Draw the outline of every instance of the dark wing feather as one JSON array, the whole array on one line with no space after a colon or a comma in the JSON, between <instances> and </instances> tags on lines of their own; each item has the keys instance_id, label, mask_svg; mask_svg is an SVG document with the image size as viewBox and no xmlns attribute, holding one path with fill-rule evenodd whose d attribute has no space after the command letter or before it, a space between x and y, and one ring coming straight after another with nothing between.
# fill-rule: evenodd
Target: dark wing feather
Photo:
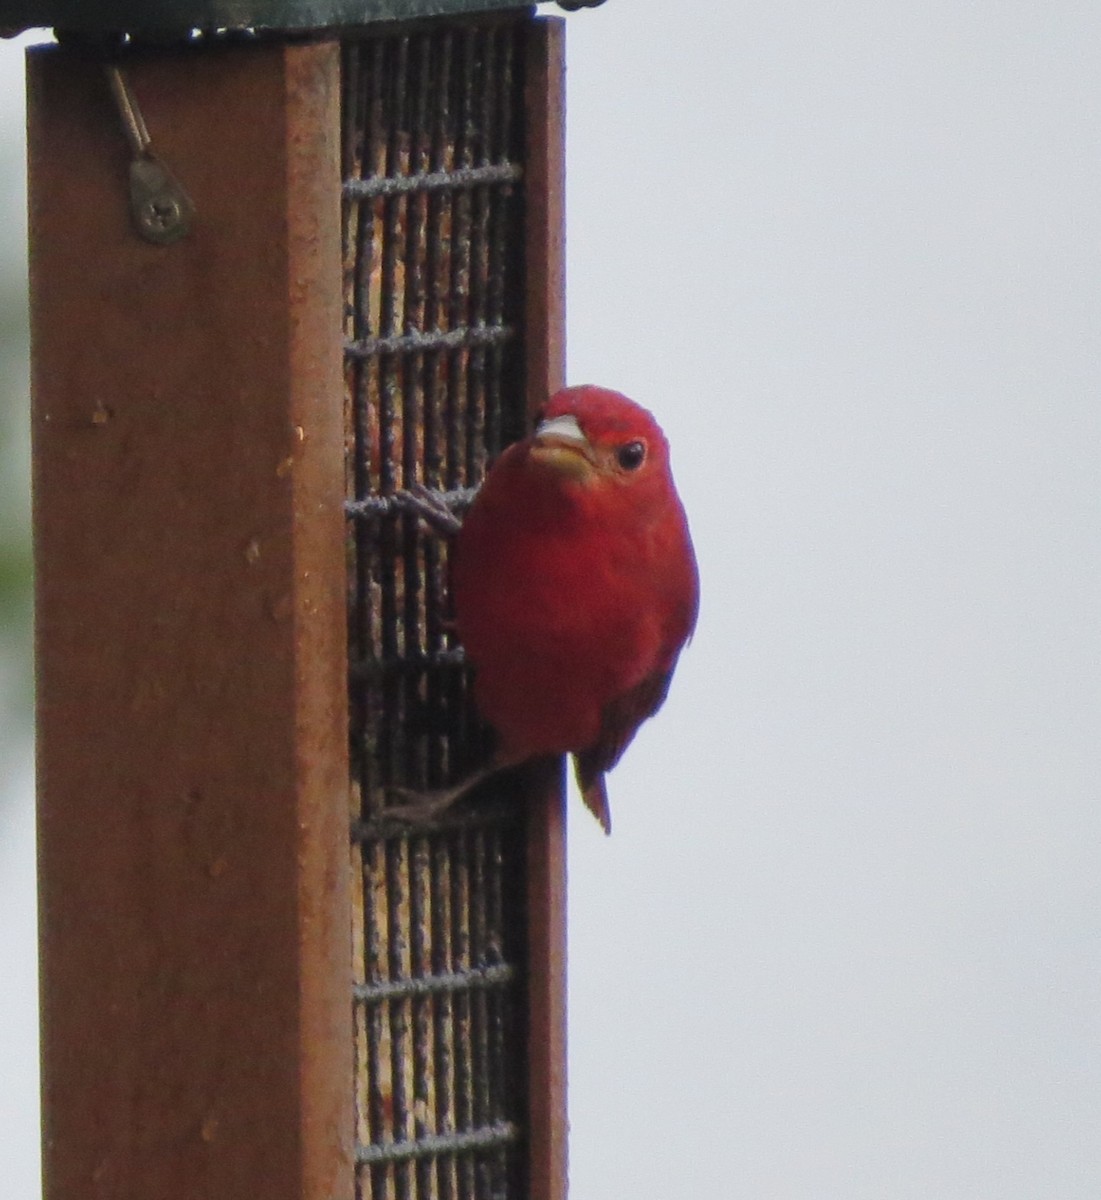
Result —
<instances>
[{"instance_id":1,"label":"dark wing feather","mask_svg":"<svg viewBox=\"0 0 1101 1200\"><path fill-rule=\"evenodd\" d=\"M656 712L666 698L673 672L669 671L655 671L630 690L608 703L603 710L601 731L597 742L575 755L576 776L586 804L608 834L611 828L610 811L603 777L619 760L642 722Z\"/></svg>"}]
</instances>

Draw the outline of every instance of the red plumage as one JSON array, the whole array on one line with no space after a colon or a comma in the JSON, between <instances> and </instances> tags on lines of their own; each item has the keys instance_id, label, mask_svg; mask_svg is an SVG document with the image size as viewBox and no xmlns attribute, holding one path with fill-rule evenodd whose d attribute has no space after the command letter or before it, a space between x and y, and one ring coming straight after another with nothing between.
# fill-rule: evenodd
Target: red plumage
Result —
<instances>
[{"instance_id":1,"label":"red plumage","mask_svg":"<svg viewBox=\"0 0 1101 1200\"><path fill-rule=\"evenodd\" d=\"M463 523L453 550L452 587L457 630L475 671L474 694L479 711L499 735L496 763L507 767L542 755L573 753L584 800L608 831L610 820L603 776L618 760L639 726L664 700L679 653L694 629L698 604L698 575L686 519L672 480L666 439L650 413L619 393L587 385L559 391L547 404L535 435L508 448L494 464Z\"/></svg>"}]
</instances>

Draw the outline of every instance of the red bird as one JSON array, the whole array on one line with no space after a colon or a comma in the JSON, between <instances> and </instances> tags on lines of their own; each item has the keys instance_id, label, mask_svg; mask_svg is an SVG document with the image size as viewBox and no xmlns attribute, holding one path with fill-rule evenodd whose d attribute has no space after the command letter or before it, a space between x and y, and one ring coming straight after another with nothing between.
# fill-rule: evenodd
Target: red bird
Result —
<instances>
[{"instance_id":1,"label":"red bird","mask_svg":"<svg viewBox=\"0 0 1101 1200\"><path fill-rule=\"evenodd\" d=\"M650 413L620 393L593 386L567 388L552 396L532 437L508 447L493 466L464 520L452 552L452 589L457 631L474 670L474 702L500 739L492 764L450 794L452 800L490 773L541 756L572 753L584 801L608 833L611 820L603 775L616 764L638 728L664 701L680 651L694 630L698 605L698 573L685 515L672 481L667 441Z\"/></svg>"}]
</instances>

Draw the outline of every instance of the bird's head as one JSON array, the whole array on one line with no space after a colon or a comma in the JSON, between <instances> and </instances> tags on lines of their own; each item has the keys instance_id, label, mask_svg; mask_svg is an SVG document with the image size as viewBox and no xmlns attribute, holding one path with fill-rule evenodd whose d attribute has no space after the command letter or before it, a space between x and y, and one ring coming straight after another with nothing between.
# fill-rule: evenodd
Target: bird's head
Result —
<instances>
[{"instance_id":1,"label":"bird's head","mask_svg":"<svg viewBox=\"0 0 1101 1200\"><path fill-rule=\"evenodd\" d=\"M668 446L663 434L650 412L620 393L590 385L559 390L546 404L530 442L530 461L560 474L567 479L583 486L603 480L627 487L665 479L668 471Z\"/></svg>"}]
</instances>

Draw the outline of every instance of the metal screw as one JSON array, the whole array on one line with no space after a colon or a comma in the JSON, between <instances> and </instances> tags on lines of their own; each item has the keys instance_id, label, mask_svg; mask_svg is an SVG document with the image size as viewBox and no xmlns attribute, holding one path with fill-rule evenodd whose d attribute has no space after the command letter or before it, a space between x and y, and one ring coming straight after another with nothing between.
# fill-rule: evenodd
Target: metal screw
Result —
<instances>
[{"instance_id":1,"label":"metal screw","mask_svg":"<svg viewBox=\"0 0 1101 1200\"><path fill-rule=\"evenodd\" d=\"M138 232L146 240L163 245L177 240L187 234L194 208L189 196L167 168L152 154L150 135L136 99L120 69L112 64L106 68L109 83L132 154L130 169L130 204L132 217Z\"/></svg>"},{"instance_id":2,"label":"metal screw","mask_svg":"<svg viewBox=\"0 0 1101 1200\"><path fill-rule=\"evenodd\" d=\"M158 244L168 244L184 236L188 231L193 210L190 199L164 165L147 153L133 160L130 169L131 210L138 231L143 238Z\"/></svg>"},{"instance_id":3,"label":"metal screw","mask_svg":"<svg viewBox=\"0 0 1101 1200\"><path fill-rule=\"evenodd\" d=\"M147 235L155 237L162 236L173 231L180 221L182 216L181 206L174 198L167 197L158 199L151 199L141 204L138 211L138 223Z\"/></svg>"}]
</instances>

